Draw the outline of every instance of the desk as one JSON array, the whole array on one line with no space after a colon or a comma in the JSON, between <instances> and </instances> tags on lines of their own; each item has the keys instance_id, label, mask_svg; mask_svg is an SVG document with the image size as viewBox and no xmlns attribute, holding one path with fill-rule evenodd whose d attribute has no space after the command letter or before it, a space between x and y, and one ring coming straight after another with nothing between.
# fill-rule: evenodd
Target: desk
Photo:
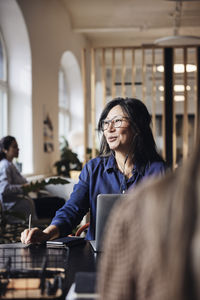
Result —
<instances>
[{"instance_id":1,"label":"desk","mask_svg":"<svg viewBox=\"0 0 200 300\"><path fill-rule=\"evenodd\" d=\"M49 255L50 267L55 267L55 262L53 258L54 256L60 258L56 262L56 267L62 268L65 266L66 258L66 254L68 257L66 267L66 283L65 294L62 298L64 299L71 285L74 281L75 276L76 272L95 272L97 267L97 255L93 251L88 241L84 244L80 244L70 248L68 254L66 249L56 249L46 248L46 246L39 246L31 248L22 248L23 245L21 243L13 244L0 244L0 268L2 269L2 263L3 252L6 248L6 253L12 257L14 251L16 252L18 257L21 256L23 263L26 262L28 267L38 265L39 265L41 269L43 258ZM21 265L19 265L18 268L19 269ZM23 268L24 264L21 268Z\"/></svg>"},{"instance_id":2,"label":"desk","mask_svg":"<svg viewBox=\"0 0 200 300\"><path fill-rule=\"evenodd\" d=\"M98 256L93 250L88 241L86 244L83 244L70 248L69 257L69 262L67 274L68 274L67 279L67 289L69 289L71 285L74 281L76 271L77 272L96 272L98 257Z\"/></svg>"}]
</instances>

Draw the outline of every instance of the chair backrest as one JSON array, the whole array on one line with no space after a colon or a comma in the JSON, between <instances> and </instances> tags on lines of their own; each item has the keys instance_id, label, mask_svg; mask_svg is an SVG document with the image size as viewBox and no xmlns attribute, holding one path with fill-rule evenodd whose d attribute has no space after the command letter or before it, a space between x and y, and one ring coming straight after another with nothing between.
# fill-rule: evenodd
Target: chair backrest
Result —
<instances>
[{"instance_id":1,"label":"chair backrest","mask_svg":"<svg viewBox=\"0 0 200 300\"><path fill-rule=\"evenodd\" d=\"M75 236L80 236L82 232L86 231L90 224L89 222L83 225L76 231Z\"/></svg>"}]
</instances>

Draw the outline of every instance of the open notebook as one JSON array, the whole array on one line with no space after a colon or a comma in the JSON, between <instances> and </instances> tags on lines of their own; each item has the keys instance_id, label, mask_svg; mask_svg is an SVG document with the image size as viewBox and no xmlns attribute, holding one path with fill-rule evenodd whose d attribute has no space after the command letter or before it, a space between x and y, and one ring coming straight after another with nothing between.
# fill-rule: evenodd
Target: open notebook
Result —
<instances>
[{"instance_id":1,"label":"open notebook","mask_svg":"<svg viewBox=\"0 0 200 300\"><path fill-rule=\"evenodd\" d=\"M104 233L105 225L112 208L117 201L120 201L127 197L127 194L100 194L97 197L96 220L95 240L91 241L90 242L95 252L103 251L102 250L102 241Z\"/></svg>"}]
</instances>

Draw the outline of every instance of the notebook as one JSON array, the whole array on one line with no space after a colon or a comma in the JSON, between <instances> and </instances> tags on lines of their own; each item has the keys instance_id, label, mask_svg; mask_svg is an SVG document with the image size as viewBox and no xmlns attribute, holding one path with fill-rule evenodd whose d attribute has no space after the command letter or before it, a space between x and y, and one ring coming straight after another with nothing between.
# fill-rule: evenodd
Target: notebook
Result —
<instances>
[{"instance_id":1,"label":"notebook","mask_svg":"<svg viewBox=\"0 0 200 300\"><path fill-rule=\"evenodd\" d=\"M97 200L96 219L95 240L90 241L90 243L92 247L95 252L99 252L102 251L102 240L103 238L105 225L112 208L117 201L125 199L127 196L127 194L100 194L97 196Z\"/></svg>"},{"instance_id":2,"label":"notebook","mask_svg":"<svg viewBox=\"0 0 200 300\"><path fill-rule=\"evenodd\" d=\"M85 239L82 237L70 236L66 236L68 237L59 238L52 240L50 240L46 242L46 246L49 248L55 248L70 247L81 244L81 243L85 243Z\"/></svg>"}]
</instances>

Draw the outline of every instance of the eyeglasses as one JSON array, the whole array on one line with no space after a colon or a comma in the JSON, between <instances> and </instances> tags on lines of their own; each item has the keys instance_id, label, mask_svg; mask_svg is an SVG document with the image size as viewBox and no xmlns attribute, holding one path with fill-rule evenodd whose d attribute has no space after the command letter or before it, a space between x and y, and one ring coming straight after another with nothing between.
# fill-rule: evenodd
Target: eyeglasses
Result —
<instances>
[{"instance_id":1,"label":"eyeglasses","mask_svg":"<svg viewBox=\"0 0 200 300\"><path fill-rule=\"evenodd\" d=\"M122 122L125 121L129 120L129 118L128 117L116 116L110 120L104 120L101 122L101 126L102 130L103 131L107 130L109 126L109 124L113 124L111 125L114 126L114 128L118 128L122 126Z\"/></svg>"}]
</instances>

